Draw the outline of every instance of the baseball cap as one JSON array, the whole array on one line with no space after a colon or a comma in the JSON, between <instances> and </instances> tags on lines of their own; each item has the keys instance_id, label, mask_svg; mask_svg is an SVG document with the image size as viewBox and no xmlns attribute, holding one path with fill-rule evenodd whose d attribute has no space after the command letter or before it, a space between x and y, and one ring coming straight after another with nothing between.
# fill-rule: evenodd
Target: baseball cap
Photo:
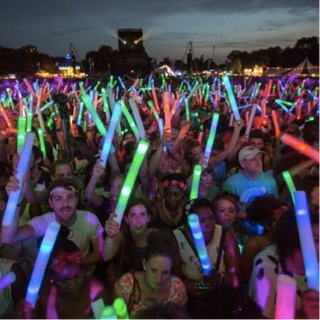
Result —
<instances>
[{"instance_id":1,"label":"baseball cap","mask_svg":"<svg viewBox=\"0 0 320 320\"><path fill-rule=\"evenodd\" d=\"M258 149L254 147L250 146L245 146L247 147L242 148L239 153L238 157L238 161L249 160L253 159L257 154L261 153L265 153L265 152Z\"/></svg>"}]
</instances>

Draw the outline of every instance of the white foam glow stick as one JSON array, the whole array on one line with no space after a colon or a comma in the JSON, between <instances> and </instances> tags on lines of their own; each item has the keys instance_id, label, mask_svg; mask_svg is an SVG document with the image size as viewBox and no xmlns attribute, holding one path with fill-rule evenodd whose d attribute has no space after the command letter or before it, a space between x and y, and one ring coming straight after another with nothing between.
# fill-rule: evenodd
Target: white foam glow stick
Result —
<instances>
[{"instance_id":1,"label":"white foam glow stick","mask_svg":"<svg viewBox=\"0 0 320 320\"><path fill-rule=\"evenodd\" d=\"M249 116L249 121L246 128L245 135L248 137L250 133L252 125L256 111L257 107L257 104L254 104L251 109L250 118Z\"/></svg>"},{"instance_id":2,"label":"white foam glow stick","mask_svg":"<svg viewBox=\"0 0 320 320\"><path fill-rule=\"evenodd\" d=\"M217 126L219 119L219 113L214 113L211 124L211 126L208 138L204 155L203 167L207 167L209 162L212 148L214 143L217 127Z\"/></svg>"},{"instance_id":3,"label":"white foam glow stick","mask_svg":"<svg viewBox=\"0 0 320 320\"><path fill-rule=\"evenodd\" d=\"M133 114L136 124L137 125L140 137L143 140L145 140L145 131L141 117L137 106L134 99L130 98L129 100L129 104L133 113Z\"/></svg>"}]
</instances>

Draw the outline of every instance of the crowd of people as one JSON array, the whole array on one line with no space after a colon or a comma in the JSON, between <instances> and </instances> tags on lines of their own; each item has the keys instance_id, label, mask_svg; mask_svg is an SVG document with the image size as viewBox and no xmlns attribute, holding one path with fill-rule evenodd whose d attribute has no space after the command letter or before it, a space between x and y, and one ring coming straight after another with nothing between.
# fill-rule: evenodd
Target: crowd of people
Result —
<instances>
[{"instance_id":1,"label":"crowd of people","mask_svg":"<svg viewBox=\"0 0 320 320\"><path fill-rule=\"evenodd\" d=\"M306 191L316 252L319 253L319 163L281 141L281 134L286 133L319 150L319 106L318 79L284 77L280 79L254 79L232 78L233 92L240 117L235 116L232 104L221 77L188 76L183 78L150 77L134 79L127 76L116 80L111 77L106 83L87 80L84 84L74 80L29 80L1 83L0 88L0 222L3 217L9 196L13 191L22 190L12 225L1 226L0 257L0 278L13 271L17 279L0 292L0 318L93 318L92 302L102 299L104 305L111 305L116 297L124 298L131 318L187 318L231 319L274 318L278 275L285 274L295 279L297 284L295 318L319 318L319 292L308 288L292 196L281 173L288 171L297 190ZM26 292L44 234L52 220L61 225L46 271L36 305L33 309L26 297ZM140 167L121 222L115 219L119 197L140 140L148 141L149 148ZM105 138L97 122L97 116L107 131L117 101L121 101L135 124L124 113L117 124L106 166L100 161ZM204 272L188 221L189 214L197 215L212 268L210 275ZM30 131L36 134L26 175L20 181L15 173L20 159L19 142ZM214 114L219 114L213 146L207 159L205 153ZM201 176L196 197L190 197L195 165L201 165ZM26 118L26 123L21 131L19 118ZM250 114L254 105L256 112L250 124Z\"/></svg>"}]
</instances>

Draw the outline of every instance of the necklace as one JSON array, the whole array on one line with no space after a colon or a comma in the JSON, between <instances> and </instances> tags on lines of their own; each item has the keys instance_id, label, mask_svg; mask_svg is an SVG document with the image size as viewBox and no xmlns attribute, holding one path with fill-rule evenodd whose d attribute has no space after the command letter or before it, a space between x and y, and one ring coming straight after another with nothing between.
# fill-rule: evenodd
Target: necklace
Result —
<instances>
[{"instance_id":1,"label":"necklace","mask_svg":"<svg viewBox=\"0 0 320 320\"><path fill-rule=\"evenodd\" d=\"M162 201L162 209L164 210L160 210L160 214L162 217L163 220L168 224L172 226L176 226L181 220L182 213L182 208L180 207L174 212L172 213L166 208L164 198ZM162 213L164 214L161 215L161 213Z\"/></svg>"}]
</instances>

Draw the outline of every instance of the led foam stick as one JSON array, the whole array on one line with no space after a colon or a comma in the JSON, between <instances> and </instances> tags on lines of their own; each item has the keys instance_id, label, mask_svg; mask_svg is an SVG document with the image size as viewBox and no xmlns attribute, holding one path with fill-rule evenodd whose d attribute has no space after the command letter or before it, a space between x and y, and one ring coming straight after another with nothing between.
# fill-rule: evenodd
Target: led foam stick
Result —
<instances>
[{"instance_id":1,"label":"led foam stick","mask_svg":"<svg viewBox=\"0 0 320 320\"><path fill-rule=\"evenodd\" d=\"M11 106L11 110L12 109L14 108L14 104L12 98L11 91L8 87L6 90L6 93L7 91L9 105Z\"/></svg>"},{"instance_id":2,"label":"led foam stick","mask_svg":"<svg viewBox=\"0 0 320 320\"><path fill-rule=\"evenodd\" d=\"M233 93L232 90L228 75L224 75L223 77L222 75L222 79L226 88L229 101L236 121L240 121L240 116L239 111L237 107L235 98Z\"/></svg>"},{"instance_id":3,"label":"led foam stick","mask_svg":"<svg viewBox=\"0 0 320 320\"><path fill-rule=\"evenodd\" d=\"M103 167L105 167L107 160L108 156L110 152L112 141L117 124L119 121L121 115L122 105L122 101L120 101L116 103L115 108L113 112L105 138L100 158L100 163L101 163Z\"/></svg>"},{"instance_id":4,"label":"led foam stick","mask_svg":"<svg viewBox=\"0 0 320 320\"><path fill-rule=\"evenodd\" d=\"M275 319L295 319L295 311L296 289L296 280L288 275L278 275L277 278L276 302L275 315Z\"/></svg>"},{"instance_id":5,"label":"led foam stick","mask_svg":"<svg viewBox=\"0 0 320 320\"><path fill-rule=\"evenodd\" d=\"M190 121L190 113L189 102L188 98L185 98L184 103L185 101L185 105L186 119L188 121Z\"/></svg>"},{"instance_id":6,"label":"led foam stick","mask_svg":"<svg viewBox=\"0 0 320 320\"><path fill-rule=\"evenodd\" d=\"M40 148L43 154L43 157L46 158L47 158L45 143L44 138L44 134L41 128L38 128L38 133L40 144Z\"/></svg>"},{"instance_id":7,"label":"led foam stick","mask_svg":"<svg viewBox=\"0 0 320 320\"><path fill-rule=\"evenodd\" d=\"M0 102L0 110L3 117L8 127L12 127L12 124L10 120L6 111L7 111Z\"/></svg>"},{"instance_id":8,"label":"led foam stick","mask_svg":"<svg viewBox=\"0 0 320 320\"><path fill-rule=\"evenodd\" d=\"M32 149L35 136L35 133L29 132L26 136L26 140L22 149L15 176L20 182L22 184L23 179L28 168L29 163L31 156ZM19 202L21 192L21 184L20 187L18 190L10 192L8 201L6 206L2 223L3 226L10 226L14 220L14 216L16 212L18 202Z\"/></svg>"},{"instance_id":9,"label":"led foam stick","mask_svg":"<svg viewBox=\"0 0 320 320\"><path fill-rule=\"evenodd\" d=\"M275 102L287 113L289 113L289 111L284 105L282 100L276 99Z\"/></svg>"},{"instance_id":10,"label":"led foam stick","mask_svg":"<svg viewBox=\"0 0 320 320\"><path fill-rule=\"evenodd\" d=\"M185 93L182 93L179 99L180 100L177 100L175 101L173 106L171 110L171 119L172 117L178 109L180 106L182 102L185 98Z\"/></svg>"},{"instance_id":11,"label":"led foam stick","mask_svg":"<svg viewBox=\"0 0 320 320\"><path fill-rule=\"evenodd\" d=\"M165 131L167 131L171 132L171 122L170 107L169 96L169 92L165 91L164 93L163 91L163 104L164 108L165 122L165 128L164 126Z\"/></svg>"},{"instance_id":12,"label":"led foam stick","mask_svg":"<svg viewBox=\"0 0 320 320\"><path fill-rule=\"evenodd\" d=\"M196 81L187 98L190 98L193 94L197 88L199 83L197 82L199 81Z\"/></svg>"},{"instance_id":13,"label":"led foam stick","mask_svg":"<svg viewBox=\"0 0 320 320\"><path fill-rule=\"evenodd\" d=\"M78 114L77 121L77 125L79 126L81 125L81 121L83 112L83 106L84 106L83 102L80 102Z\"/></svg>"},{"instance_id":14,"label":"led foam stick","mask_svg":"<svg viewBox=\"0 0 320 320\"><path fill-rule=\"evenodd\" d=\"M152 102L153 101L148 101L147 103L150 108L151 109L156 120L160 119L159 118L159 115L158 115Z\"/></svg>"},{"instance_id":15,"label":"led foam stick","mask_svg":"<svg viewBox=\"0 0 320 320\"><path fill-rule=\"evenodd\" d=\"M293 181L289 171L286 171L282 172L283 177L290 192L293 202L294 203L295 203L294 192L296 192L296 189Z\"/></svg>"},{"instance_id":16,"label":"led foam stick","mask_svg":"<svg viewBox=\"0 0 320 320\"><path fill-rule=\"evenodd\" d=\"M251 129L254 118L256 112L257 106L257 104L253 104L253 106L252 106L250 115L248 124L247 125L245 133L246 136L249 136Z\"/></svg>"},{"instance_id":17,"label":"led foam stick","mask_svg":"<svg viewBox=\"0 0 320 320\"><path fill-rule=\"evenodd\" d=\"M214 143L217 127L217 126L219 119L219 113L214 113L211 124L211 126L207 142L204 156L203 167L207 167L208 165L211 153L212 147Z\"/></svg>"},{"instance_id":18,"label":"led foam stick","mask_svg":"<svg viewBox=\"0 0 320 320\"><path fill-rule=\"evenodd\" d=\"M129 316L126 303L123 298L119 297L114 300L113 306L116 311L116 312L118 319L129 319Z\"/></svg>"},{"instance_id":19,"label":"led foam stick","mask_svg":"<svg viewBox=\"0 0 320 320\"><path fill-rule=\"evenodd\" d=\"M50 256L58 234L60 228L60 224L58 222L52 221L48 226L41 244L39 251L28 287L26 296L26 300L30 303L32 308L34 309L38 295L42 282L48 261Z\"/></svg>"},{"instance_id":20,"label":"led foam stick","mask_svg":"<svg viewBox=\"0 0 320 320\"><path fill-rule=\"evenodd\" d=\"M136 141L139 141L140 135L139 137L139 132L135 122L128 110L124 103L123 102L122 108L122 112L126 119L136 139Z\"/></svg>"},{"instance_id":21,"label":"led foam stick","mask_svg":"<svg viewBox=\"0 0 320 320\"><path fill-rule=\"evenodd\" d=\"M4 289L9 286L14 282L15 282L16 278L16 277L15 273L11 272L9 272L9 273L1 277L0 278L0 292Z\"/></svg>"},{"instance_id":22,"label":"led foam stick","mask_svg":"<svg viewBox=\"0 0 320 320\"><path fill-rule=\"evenodd\" d=\"M309 209L306 195L306 191L297 191L294 193L295 201L295 211L299 234L301 248L304 260L304 266L305 266L307 282L309 289L313 289L319 292L319 266L316 253L315 246L312 234Z\"/></svg>"},{"instance_id":23,"label":"led foam stick","mask_svg":"<svg viewBox=\"0 0 320 320\"><path fill-rule=\"evenodd\" d=\"M40 126L43 131L43 132L47 132L46 131L43 118L39 107L37 107L36 110Z\"/></svg>"},{"instance_id":24,"label":"led foam stick","mask_svg":"<svg viewBox=\"0 0 320 320\"><path fill-rule=\"evenodd\" d=\"M108 101L106 93L106 91L103 87L101 90L103 102L103 109L106 114L106 118L108 122L110 119L110 110Z\"/></svg>"},{"instance_id":25,"label":"led foam stick","mask_svg":"<svg viewBox=\"0 0 320 320\"><path fill-rule=\"evenodd\" d=\"M26 78L23 79L23 80L30 94L31 92L32 96L36 98L36 94L35 92Z\"/></svg>"},{"instance_id":26,"label":"led foam stick","mask_svg":"<svg viewBox=\"0 0 320 320\"><path fill-rule=\"evenodd\" d=\"M26 118L22 116L19 116L18 119L18 125L17 142L17 153L20 154L23 147L25 141L26 129Z\"/></svg>"},{"instance_id":27,"label":"led foam stick","mask_svg":"<svg viewBox=\"0 0 320 320\"><path fill-rule=\"evenodd\" d=\"M46 109L52 105L53 105L54 101L51 101L47 103L41 108L40 109L41 113L42 112Z\"/></svg>"},{"instance_id":28,"label":"led foam stick","mask_svg":"<svg viewBox=\"0 0 320 320\"><path fill-rule=\"evenodd\" d=\"M198 198L198 194L199 190L201 176L202 168L200 164L196 164L194 167L192 179L192 183L190 195L189 200L195 199Z\"/></svg>"},{"instance_id":29,"label":"led foam stick","mask_svg":"<svg viewBox=\"0 0 320 320\"><path fill-rule=\"evenodd\" d=\"M101 314L101 318L99 319L117 319L117 316L115 308L112 306L106 306L103 310Z\"/></svg>"},{"instance_id":30,"label":"led foam stick","mask_svg":"<svg viewBox=\"0 0 320 320\"><path fill-rule=\"evenodd\" d=\"M33 117L33 113L31 111L27 111L26 115L27 117L26 122L27 120L26 131L29 132L30 132L32 128Z\"/></svg>"},{"instance_id":31,"label":"led foam stick","mask_svg":"<svg viewBox=\"0 0 320 320\"><path fill-rule=\"evenodd\" d=\"M151 89L153 90L151 90L154 103L156 109L159 114L159 112L160 110L157 97L156 93L154 88Z\"/></svg>"},{"instance_id":32,"label":"led foam stick","mask_svg":"<svg viewBox=\"0 0 320 320\"><path fill-rule=\"evenodd\" d=\"M145 140L145 130L143 126L142 120L137 106L134 100L135 99L130 98L129 100L129 104L133 113L134 118L137 125L140 137L143 140Z\"/></svg>"},{"instance_id":33,"label":"led foam stick","mask_svg":"<svg viewBox=\"0 0 320 320\"><path fill-rule=\"evenodd\" d=\"M319 151L318 151L299 139L294 137L290 134L284 133L280 138L282 142L290 146L299 152L306 155L315 161L319 163Z\"/></svg>"},{"instance_id":34,"label":"led foam stick","mask_svg":"<svg viewBox=\"0 0 320 320\"><path fill-rule=\"evenodd\" d=\"M91 306L94 316L95 319L100 319L101 317L102 312L105 308L104 302L102 298L99 299L91 303Z\"/></svg>"},{"instance_id":35,"label":"led foam stick","mask_svg":"<svg viewBox=\"0 0 320 320\"><path fill-rule=\"evenodd\" d=\"M119 76L117 77L121 86L125 91L126 89L126 87L123 82L121 77Z\"/></svg>"},{"instance_id":36,"label":"led foam stick","mask_svg":"<svg viewBox=\"0 0 320 320\"><path fill-rule=\"evenodd\" d=\"M191 230L195 245L202 268L203 272L205 275L209 275L212 269L211 261L210 260L207 251L203 235L197 214L192 213L188 215L188 222Z\"/></svg>"},{"instance_id":37,"label":"led foam stick","mask_svg":"<svg viewBox=\"0 0 320 320\"><path fill-rule=\"evenodd\" d=\"M141 140L140 141L136 151L125 180L115 209L115 214L114 221L117 221L120 226L121 224L122 218L133 187L137 176L145 156L149 146L148 142Z\"/></svg>"},{"instance_id":38,"label":"led foam stick","mask_svg":"<svg viewBox=\"0 0 320 320\"><path fill-rule=\"evenodd\" d=\"M279 127L277 116L276 112L274 111L276 110L272 110L271 113L272 118L274 126L275 132L275 137L278 138L280 137L281 133Z\"/></svg>"},{"instance_id":39,"label":"led foam stick","mask_svg":"<svg viewBox=\"0 0 320 320\"><path fill-rule=\"evenodd\" d=\"M106 135L106 130L97 112L92 104L92 103L89 96L84 92L86 91L82 91L82 95L81 97L94 122L98 129L101 135L104 136Z\"/></svg>"}]
</instances>

